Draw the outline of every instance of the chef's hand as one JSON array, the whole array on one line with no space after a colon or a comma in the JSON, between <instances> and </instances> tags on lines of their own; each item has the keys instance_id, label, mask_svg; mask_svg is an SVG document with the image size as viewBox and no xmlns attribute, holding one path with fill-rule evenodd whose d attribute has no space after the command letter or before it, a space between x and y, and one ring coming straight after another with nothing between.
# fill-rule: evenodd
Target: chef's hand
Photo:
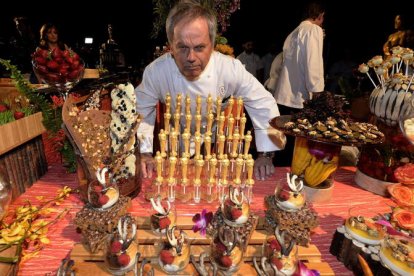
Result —
<instances>
[{"instance_id":1,"label":"chef's hand","mask_svg":"<svg viewBox=\"0 0 414 276\"><path fill-rule=\"evenodd\" d=\"M273 160L274 153L260 153L259 152L258 157L255 161L254 166L254 170L255 178L258 180L264 180L266 179L274 173L275 169L273 165L272 158Z\"/></svg>"},{"instance_id":2,"label":"chef's hand","mask_svg":"<svg viewBox=\"0 0 414 276\"><path fill-rule=\"evenodd\" d=\"M141 153L141 167L142 177L145 178L152 178L153 173L154 169L154 158L153 158L151 153Z\"/></svg>"}]
</instances>

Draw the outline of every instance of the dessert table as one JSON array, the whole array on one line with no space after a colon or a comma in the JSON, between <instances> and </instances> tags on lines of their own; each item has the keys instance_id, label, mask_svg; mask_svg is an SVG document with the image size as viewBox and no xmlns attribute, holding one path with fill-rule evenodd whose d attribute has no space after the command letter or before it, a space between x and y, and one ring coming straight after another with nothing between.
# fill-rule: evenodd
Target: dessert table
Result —
<instances>
[{"instance_id":1,"label":"dessert table","mask_svg":"<svg viewBox=\"0 0 414 276\"><path fill-rule=\"evenodd\" d=\"M337 275L354 275L347 268L328 252L333 235L336 229L348 215L349 208L355 205L365 205L361 213L373 211L380 213L390 211L391 200L363 190L354 183L355 167L343 167L336 172L335 179L335 185L331 202L322 204L314 204L313 206L319 217L320 225L312 235L312 243L318 247L322 255L322 261L327 262ZM73 194L60 205L58 209L70 208L69 212L65 217L49 228L50 244L45 246L38 256L32 258L20 264L18 275L55 275L62 259L68 256L75 243L80 242L82 236L76 230L73 221L77 212L82 208L83 204L76 194ZM59 164L54 164L49 167L49 171L29 189L12 203L11 208L15 208L29 199L35 205L37 196L45 196L45 198L51 198L55 196L58 189L66 185L74 189L78 186L76 174L67 174L63 166ZM276 183L286 181L286 172L290 169L282 167L277 167L276 172L271 178L265 181L256 181L253 191L254 196L251 210L260 216L264 216L264 196L273 193ZM213 212L219 207L217 203L184 204L177 202L176 207L178 216L192 216L196 213L200 213L203 208ZM135 216L146 216L151 208L151 204L143 198L145 191L150 186L150 180L143 180L143 192L137 197L132 200L131 214Z\"/></svg>"}]
</instances>

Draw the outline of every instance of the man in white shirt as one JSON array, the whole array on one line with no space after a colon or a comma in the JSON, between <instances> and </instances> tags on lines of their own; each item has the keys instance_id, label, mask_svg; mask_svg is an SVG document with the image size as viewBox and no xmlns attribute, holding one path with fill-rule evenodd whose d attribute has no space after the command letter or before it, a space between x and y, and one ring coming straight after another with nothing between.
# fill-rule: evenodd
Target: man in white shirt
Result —
<instances>
[{"instance_id":1,"label":"man in white shirt","mask_svg":"<svg viewBox=\"0 0 414 276\"><path fill-rule=\"evenodd\" d=\"M283 64L275 92L275 98L281 110L281 105L288 108L286 113L281 111L282 115L288 114L296 109L302 109L304 101L312 98L312 94L324 91L324 77L323 58L322 54L323 50L323 38L324 36L322 26L325 12L323 8L320 4L314 2L309 4L305 16L305 20L301 22L299 26L289 34L284 43L283 50Z\"/></svg>"},{"instance_id":2,"label":"man in white shirt","mask_svg":"<svg viewBox=\"0 0 414 276\"><path fill-rule=\"evenodd\" d=\"M304 101L316 96L324 90L323 46L323 40L324 36L322 26L324 19L325 10L320 3L312 2L308 4L304 18L305 20L301 22L299 26L289 34L284 43L283 50L283 62L279 77L274 94L281 115L288 115L300 111L303 107ZM293 137L288 137L286 146L284 150L277 153L276 159L282 163L277 162L277 165L290 165L293 155L294 141Z\"/></svg>"},{"instance_id":3,"label":"man in white shirt","mask_svg":"<svg viewBox=\"0 0 414 276\"><path fill-rule=\"evenodd\" d=\"M226 56L214 51L214 44L217 25L215 15L209 10L194 2L180 1L170 12L166 22L167 37L172 51L160 57L147 66L144 72L142 83L136 88L137 102L137 112L143 116L137 135L141 139L142 167L143 177L152 177L153 164L151 155L154 124L156 115L156 105L158 101L165 102L166 93L171 94L171 113L175 114L176 102L175 104L176 95L180 93L191 96L191 113L195 113L196 96L200 95L204 104L209 94L213 97L213 103L218 96L224 99L232 96L237 98L242 97L244 101L244 106L251 118L254 126L257 150L261 153L255 162L255 178L263 179L275 171L269 153L284 147L285 139L284 135L269 127L269 120L280 115L275 101L271 94L249 73L245 69L239 60ZM217 106L212 106L214 112Z\"/></svg>"}]
</instances>

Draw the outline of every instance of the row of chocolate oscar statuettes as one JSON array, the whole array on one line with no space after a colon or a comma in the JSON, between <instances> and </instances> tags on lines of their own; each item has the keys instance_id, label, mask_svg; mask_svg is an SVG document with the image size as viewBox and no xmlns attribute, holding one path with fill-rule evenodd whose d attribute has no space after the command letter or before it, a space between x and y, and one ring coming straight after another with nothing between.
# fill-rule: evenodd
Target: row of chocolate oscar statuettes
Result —
<instances>
[{"instance_id":1,"label":"row of chocolate oscar statuettes","mask_svg":"<svg viewBox=\"0 0 414 276\"><path fill-rule=\"evenodd\" d=\"M181 93L176 96L176 112L173 117L175 121L170 126L171 112L170 114L171 98L167 93L165 105L167 110L164 114L164 128L159 132L160 150L155 157L157 176L154 182L157 194L161 194L163 185L168 188L168 199L173 202L176 198L176 188L180 186L179 198L186 200L192 194L194 202L199 203L202 197L209 201L221 199L228 184L246 187L248 198L252 199L253 173L254 159L248 154L252 137L250 130L245 133L246 115L242 112L243 102L240 97L237 101L231 97L225 110L221 111L222 103L220 97L216 101L216 117L213 112L212 105L213 101L210 95L206 99L206 115L204 119L201 114L202 102L200 95L196 100L196 109L194 121L191 112L191 99L187 95L185 99L185 114L181 114ZM217 128L212 127L215 120Z\"/></svg>"}]
</instances>

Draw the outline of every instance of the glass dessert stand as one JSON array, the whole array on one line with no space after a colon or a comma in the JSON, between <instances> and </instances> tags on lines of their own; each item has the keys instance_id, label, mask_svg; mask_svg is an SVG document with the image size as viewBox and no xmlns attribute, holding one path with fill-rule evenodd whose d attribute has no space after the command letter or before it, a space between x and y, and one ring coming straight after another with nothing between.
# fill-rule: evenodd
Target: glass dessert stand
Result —
<instances>
[{"instance_id":1,"label":"glass dessert stand","mask_svg":"<svg viewBox=\"0 0 414 276\"><path fill-rule=\"evenodd\" d=\"M414 98L412 98L411 101L411 110L407 111L405 115L401 116L400 121L399 119L399 124L401 131L410 143L414 145Z\"/></svg>"},{"instance_id":2,"label":"glass dessert stand","mask_svg":"<svg viewBox=\"0 0 414 276\"><path fill-rule=\"evenodd\" d=\"M291 174L296 176L304 181L304 188L308 201L318 203L328 202L331 197L334 181L334 176L339 166L339 158L342 146L361 146L367 144L375 144L382 143L384 139L384 135L373 125L362 123L348 123L344 120L336 120L332 118L328 118L325 122L317 122L312 124L306 119L298 119L292 122L292 116L288 115L274 118L270 121L270 125L288 135L295 136L295 145L291 169Z\"/></svg>"},{"instance_id":3,"label":"glass dessert stand","mask_svg":"<svg viewBox=\"0 0 414 276\"><path fill-rule=\"evenodd\" d=\"M51 87L55 88L63 99L66 99L70 90L83 78L84 72L84 63L80 58L75 65L70 66L66 64L60 64L56 63L56 68L51 68L45 65L38 64L36 61L33 61L33 69L35 74L40 82L48 85Z\"/></svg>"}]
</instances>

